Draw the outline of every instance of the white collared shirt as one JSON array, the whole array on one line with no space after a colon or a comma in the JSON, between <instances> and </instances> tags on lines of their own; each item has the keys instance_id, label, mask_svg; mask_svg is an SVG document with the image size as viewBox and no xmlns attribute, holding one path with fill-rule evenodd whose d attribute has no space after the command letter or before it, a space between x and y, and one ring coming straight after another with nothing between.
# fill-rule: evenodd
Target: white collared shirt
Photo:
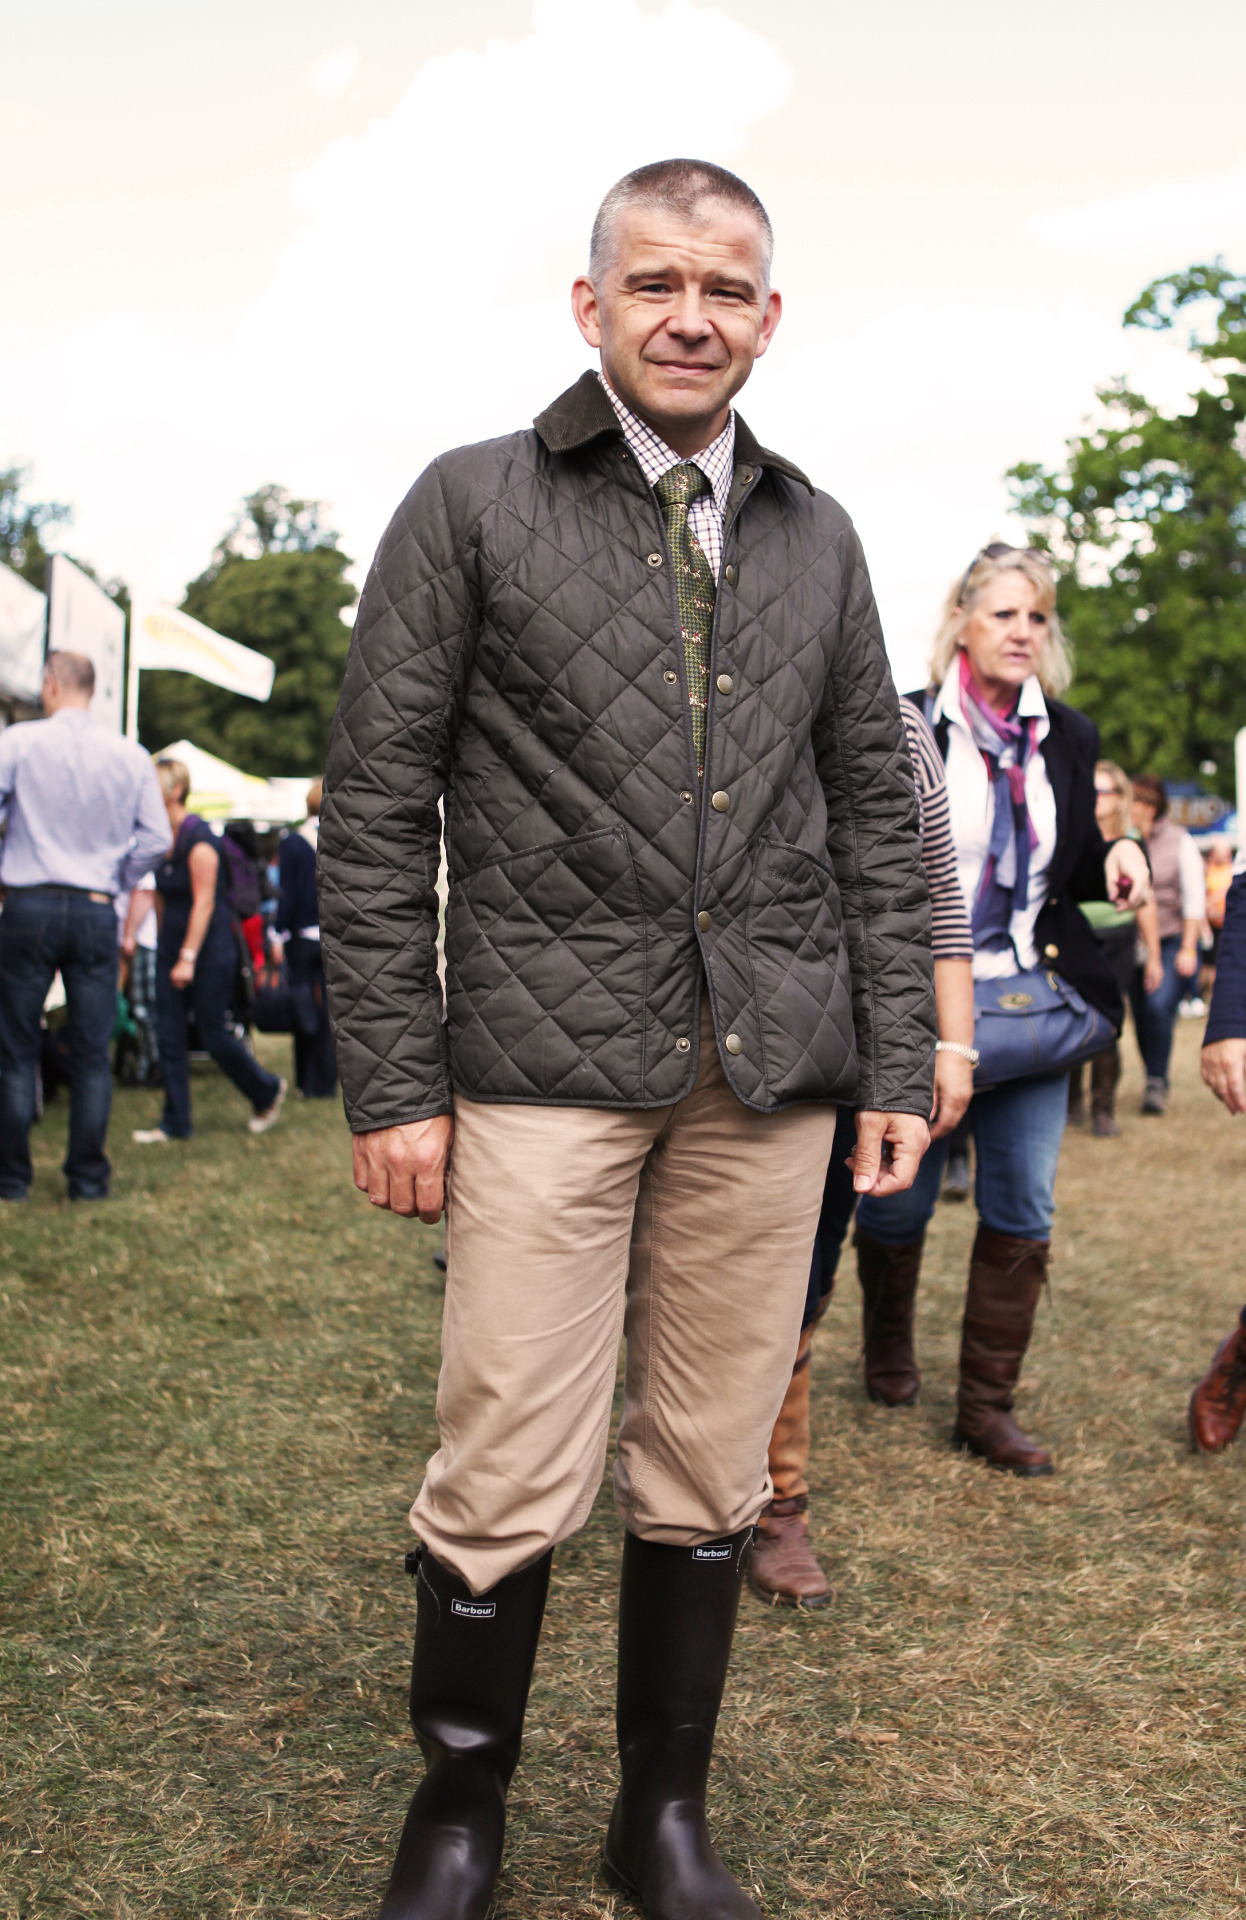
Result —
<instances>
[{"instance_id":1,"label":"white collared shirt","mask_svg":"<svg viewBox=\"0 0 1246 1920\"><path fill-rule=\"evenodd\" d=\"M716 439L687 462L698 467L710 482L711 492L702 495L688 508L688 528L704 554L717 582L721 568L725 514L734 471L735 415L731 408L726 426ZM599 379L618 417L629 448L640 467L647 484L651 487L672 467L683 463L682 456L673 451L651 427L637 417L617 396L602 373Z\"/></svg>"},{"instance_id":2,"label":"white collared shirt","mask_svg":"<svg viewBox=\"0 0 1246 1920\"><path fill-rule=\"evenodd\" d=\"M970 913L976 900L990 844L996 798L987 765L964 716L960 697L960 661L958 653L937 697L931 725L945 716L949 724L946 775L959 879ZM1003 978L1038 965L1034 926L1048 894L1048 875L1056 844L1056 804L1042 752L1035 750L1026 769L1026 800L1037 843L1031 848L1027 905L1012 915L1009 930L1014 950L975 952L973 966L975 979ZM1046 705L1037 677L1031 676L1022 687L1017 712L1021 720L1036 719L1039 746L1051 728ZM1002 871L999 877L1007 884L1009 875Z\"/></svg>"}]
</instances>

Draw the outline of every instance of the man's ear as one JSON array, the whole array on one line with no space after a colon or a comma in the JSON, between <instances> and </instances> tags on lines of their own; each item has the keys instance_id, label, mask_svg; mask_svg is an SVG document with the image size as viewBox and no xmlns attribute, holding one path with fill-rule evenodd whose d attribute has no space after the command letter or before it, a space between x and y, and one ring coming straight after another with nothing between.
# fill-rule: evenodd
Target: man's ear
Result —
<instances>
[{"instance_id":1,"label":"man's ear","mask_svg":"<svg viewBox=\"0 0 1246 1920\"><path fill-rule=\"evenodd\" d=\"M580 332L590 346L599 350L602 342L598 296L592 282L585 274L577 278L573 284L571 298L573 314Z\"/></svg>"},{"instance_id":2,"label":"man's ear","mask_svg":"<svg viewBox=\"0 0 1246 1920\"><path fill-rule=\"evenodd\" d=\"M778 290L771 290L768 295L754 358L760 358L767 350L782 315L782 300Z\"/></svg>"}]
</instances>

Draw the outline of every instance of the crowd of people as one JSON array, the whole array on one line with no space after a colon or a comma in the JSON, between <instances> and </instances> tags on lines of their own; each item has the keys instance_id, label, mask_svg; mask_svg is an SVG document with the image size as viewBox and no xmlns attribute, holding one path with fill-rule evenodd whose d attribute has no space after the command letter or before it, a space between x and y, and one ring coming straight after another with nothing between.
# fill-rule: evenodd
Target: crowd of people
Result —
<instances>
[{"instance_id":1,"label":"crowd of people","mask_svg":"<svg viewBox=\"0 0 1246 1920\"><path fill-rule=\"evenodd\" d=\"M69 1140L64 1167L70 1200L105 1200L113 1172L106 1150L115 1064L133 1084L163 1087L160 1123L133 1131L134 1143L146 1147L192 1136L190 1058L196 1047L210 1057L250 1103L249 1130L262 1134L278 1121L288 1082L259 1064L249 1039L254 977L268 950L310 1010L293 1030L296 1083L307 1098L331 1097L337 1075L318 942L314 851L320 783L310 789L308 824L279 842L266 935L260 850L246 822L220 834L188 809L190 774L176 759L153 761L139 746L92 720L94 668L85 656L62 650L47 656L42 689L45 719L9 726L0 737L0 888L0 1200L25 1201L33 1177L28 1137L54 1062L69 1085ZM59 975L66 1020L56 1045L45 1012Z\"/></svg>"},{"instance_id":2,"label":"crowd of people","mask_svg":"<svg viewBox=\"0 0 1246 1920\"><path fill-rule=\"evenodd\" d=\"M746 183L708 163L672 160L627 175L602 202L572 311L599 364L520 432L439 458L400 505L366 582L329 753L322 819L281 841L277 921L288 999L318 1010L294 1029L299 1088L315 1098L342 1082L357 1185L375 1206L446 1224L446 1290L435 1450L411 1512L417 1607L409 1711L425 1764L398 1845L382 1920L482 1920L491 1905L555 1550L585 1522L604 1470L621 1337L627 1351L613 1487L624 1535L617 1638L619 1789L604 1839L605 1873L655 1920L758 1920L759 1910L713 1849L705 1811L709 1766L742 1585L772 1604L818 1607L830 1591L809 1539L810 1353L851 1228L860 1280L865 1391L883 1408L911 1407L922 1387L913 1328L926 1232L948 1172L972 1142L977 1227L966 1274L953 1446L1023 1479L1055 1472L1052 1449L1019 1425L1014 1402L1050 1257L1057 1167L1070 1112L1111 1135L1127 1001L1145 1066L1144 1113L1165 1113L1175 1010L1215 944L1203 1078L1233 1112L1246 1112L1246 886L1170 821L1163 783L1101 759L1095 725L1063 700L1071 674L1047 555L993 541L955 572L933 639L927 683L900 699L892 683L860 542L846 514L791 461L759 444L731 404L779 324L768 215ZM165 1110L143 1145L190 1134L190 1025L267 1129L286 1091L239 1040L229 1008L238 916L229 848L189 811L186 769L85 737L84 662L50 656L47 720L0 739L0 805L9 808L0 921L0 1195L25 1196L33 1038L52 969L61 968L83 1062L71 1103L70 1194L106 1193L103 1006L116 987L118 888L132 890L122 933L135 1007L154 1008ZM1194 1444L1227 1446L1246 1416L1246 1309L1190 1403ZM66 852L68 763L100 777L83 846ZM438 873L443 843L450 868L442 955Z\"/></svg>"}]
</instances>

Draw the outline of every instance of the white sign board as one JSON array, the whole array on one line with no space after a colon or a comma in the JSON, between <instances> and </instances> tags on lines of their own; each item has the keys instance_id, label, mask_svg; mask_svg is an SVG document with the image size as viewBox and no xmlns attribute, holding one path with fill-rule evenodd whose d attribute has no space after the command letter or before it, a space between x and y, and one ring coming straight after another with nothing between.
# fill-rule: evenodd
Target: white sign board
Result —
<instances>
[{"instance_id":1,"label":"white sign board","mask_svg":"<svg viewBox=\"0 0 1246 1920\"><path fill-rule=\"evenodd\" d=\"M53 555L49 571L48 651L66 650L87 656L95 667L96 683L90 711L96 721L121 731L124 682L125 614L93 580L63 555Z\"/></svg>"},{"instance_id":2,"label":"white sign board","mask_svg":"<svg viewBox=\"0 0 1246 1920\"><path fill-rule=\"evenodd\" d=\"M189 673L228 690L263 702L270 697L276 666L269 657L218 634L179 609L159 601L152 606L135 610L132 626L131 670L174 670Z\"/></svg>"},{"instance_id":3,"label":"white sign board","mask_svg":"<svg viewBox=\"0 0 1246 1920\"><path fill-rule=\"evenodd\" d=\"M0 562L0 691L14 698L35 703L40 700L44 655L44 633L47 601L45 595L32 587L10 568Z\"/></svg>"}]
</instances>

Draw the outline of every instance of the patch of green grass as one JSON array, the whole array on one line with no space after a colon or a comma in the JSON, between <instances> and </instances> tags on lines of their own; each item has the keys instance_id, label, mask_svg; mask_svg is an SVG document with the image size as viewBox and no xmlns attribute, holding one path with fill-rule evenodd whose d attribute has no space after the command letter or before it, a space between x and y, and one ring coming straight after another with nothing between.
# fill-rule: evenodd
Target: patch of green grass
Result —
<instances>
[{"instance_id":1,"label":"patch of green grass","mask_svg":"<svg viewBox=\"0 0 1246 1920\"><path fill-rule=\"evenodd\" d=\"M278 1129L252 1140L238 1096L209 1070L195 1076L197 1136L189 1146L136 1150L128 1132L154 1118L155 1096L119 1092L114 1116L115 1200L72 1209L62 1197L63 1103L35 1133L37 1180L29 1206L0 1210L0 1915L362 1916L373 1912L417 1766L404 1709L414 1597L402 1573L406 1511L431 1444L441 1296L431 1257L441 1233L374 1214L350 1186L348 1141L337 1103L290 1103ZM713 1822L726 1854L771 1916L1226 1919L1246 1912L1242 1609L1244 1452L1194 1459L1184 1442L1184 1401L1246 1291L1235 1248L1246 1199L1246 1140L1196 1083L1197 1031L1181 1029L1173 1109L1164 1121L1137 1119L1137 1075L1126 1083L1120 1141L1068 1137L1050 1302L1041 1311L1020 1408L1059 1456L1053 1481L1016 1483L949 1452L956 1335L973 1209L944 1207L933 1226L918 1315L926 1388L914 1411L871 1408L860 1389L852 1257L814 1351L814 1535L834 1583L833 1605L814 1616L776 1614L746 1596L713 1779ZM623 1915L597 1867L614 1781L611 1716L618 1529L604 1492L587 1529L558 1555L513 1811L499 1916Z\"/></svg>"}]
</instances>

